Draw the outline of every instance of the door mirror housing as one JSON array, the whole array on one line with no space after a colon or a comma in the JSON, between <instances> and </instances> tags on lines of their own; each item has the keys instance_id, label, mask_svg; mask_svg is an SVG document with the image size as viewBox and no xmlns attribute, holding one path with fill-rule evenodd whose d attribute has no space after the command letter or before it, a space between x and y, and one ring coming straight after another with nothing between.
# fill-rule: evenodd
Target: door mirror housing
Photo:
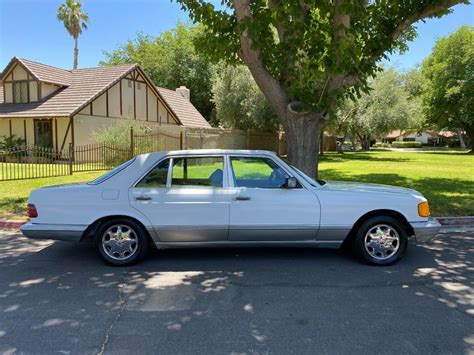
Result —
<instances>
[{"instance_id":1,"label":"door mirror housing","mask_svg":"<svg viewBox=\"0 0 474 355\"><path fill-rule=\"evenodd\" d=\"M297 188L298 184L298 182L296 178L294 177L288 177L285 179L285 183L284 187L288 189L292 189Z\"/></svg>"}]
</instances>

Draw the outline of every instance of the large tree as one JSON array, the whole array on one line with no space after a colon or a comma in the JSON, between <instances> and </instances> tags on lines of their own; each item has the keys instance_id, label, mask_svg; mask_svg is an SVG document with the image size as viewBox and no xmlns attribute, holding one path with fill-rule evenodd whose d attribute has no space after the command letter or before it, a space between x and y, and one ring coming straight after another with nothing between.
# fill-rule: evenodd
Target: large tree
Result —
<instances>
[{"instance_id":1,"label":"large tree","mask_svg":"<svg viewBox=\"0 0 474 355\"><path fill-rule=\"evenodd\" d=\"M426 83L423 95L423 99L428 119L439 127L457 131L464 130L469 139L467 143L473 148L474 140L474 27L463 26L450 36L438 40L431 55L423 62L422 72L426 79Z\"/></svg>"},{"instance_id":2,"label":"large tree","mask_svg":"<svg viewBox=\"0 0 474 355\"><path fill-rule=\"evenodd\" d=\"M413 24L422 19L446 14L450 7L458 3L468 3L467 0L299 0L223 0L218 7L205 0L178 0L194 21L205 24L205 35L199 43L213 59L224 59L231 63L245 63L271 106L281 121L287 134L288 144L288 160L313 176L317 176L318 149L320 133L329 114L335 110L336 104L343 96L354 96L367 87L367 78L375 74L377 61L394 51L406 49L406 43L415 37L416 32Z\"/></svg>"},{"instance_id":3,"label":"large tree","mask_svg":"<svg viewBox=\"0 0 474 355\"><path fill-rule=\"evenodd\" d=\"M77 69L78 63L78 38L82 31L88 28L89 23L90 23L89 19L88 14L82 11L82 5L81 1L70 0L66 0L65 3L61 4L58 9L57 16L58 20L62 21L69 34L73 37L74 41L74 52L73 69Z\"/></svg>"},{"instance_id":4,"label":"large tree","mask_svg":"<svg viewBox=\"0 0 474 355\"><path fill-rule=\"evenodd\" d=\"M204 117L209 120L214 107L212 102L211 83L211 65L206 57L195 50L194 39L203 31L199 26L191 27L179 22L176 28L164 32L157 36L138 34L136 39L128 41L111 52L105 52L106 59L100 62L104 65L130 63L139 63L156 85L173 90L183 84L191 90L191 101Z\"/></svg>"},{"instance_id":5,"label":"large tree","mask_svg":"<svg viewBox=\"0 0 474 355\"><path fill-rule=\"evenodd\" d=\"M242 65L234 66L222 65L215 65L212 83L213 102L215 103L215 119L217 124L227 128L235 128L245 130L255 130L274 131L279 128L279 121L272 109L269 106L262 93L256 84L247 67Z\"/></svg>"},{"instance_id":6,"label":"large tree","mask_svg":"<svg viewBox=\"0 0 474 355\"><path fill-rule=\"evenodd\" d=\"M414 87L411 82L409 86L405 80L408 76L398 73L393 67L379 73L373 80L369 80L370 93L364 93L356 100L346 99L338 108L335 117L328 122L330 128L345 137L349 137L353 141L359 140L363 149L369 149L371 140L381 138L393 130L398 129L408 131L416 131L420 129L425 121L422 112L420 98L413 95Z\"/></svg>"}]
</instances>

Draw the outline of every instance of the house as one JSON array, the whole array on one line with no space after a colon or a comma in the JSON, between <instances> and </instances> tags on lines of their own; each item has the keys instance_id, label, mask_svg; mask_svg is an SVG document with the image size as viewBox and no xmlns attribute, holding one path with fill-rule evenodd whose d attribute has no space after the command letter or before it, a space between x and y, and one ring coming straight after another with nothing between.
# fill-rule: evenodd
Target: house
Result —
<instances>
[{"instance_id":1,"label":"house","mask_svg":"<svg viewBox=\"0 0 474 355\"><path fill-rule=\"evenodd\" d=\"M400 130L394 130L385 136L381 141L391 143L394 141L416 141L420 142L424 145L428 145L435 146L447 143L458 137L457 133L449 131L443 130L441 131L427 130L420 132L407 132Z\"/></svg>"},{"instance_id":2,"label":"house","mask_svg":"<svg viewBox=\"0 0 474 355\"><path fill-rule=\"evenodd\" d=\"M209 124L191 103L189 90L183 87L173 90L156 87L139 65L134 64L67 70L20 58L14 57L0 75L0 137L15 135L25 140L27 144L46 146L61 151L70 144L79 145L94 143L92 132L123 122L127 119L133 119L149 127L166 126L176 126L210 128Z\"/></svg>"}]
</instances>

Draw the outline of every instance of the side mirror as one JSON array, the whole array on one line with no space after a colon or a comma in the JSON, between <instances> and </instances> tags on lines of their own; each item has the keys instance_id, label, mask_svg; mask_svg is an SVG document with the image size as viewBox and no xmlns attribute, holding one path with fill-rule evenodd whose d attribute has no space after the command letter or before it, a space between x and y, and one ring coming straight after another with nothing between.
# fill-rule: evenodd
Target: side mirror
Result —
<instances>
[{"instance_id":1,"label":"side mirror","mask_svg":"<svg viewBox=\"0 0 474 355\"><path fill-rule=\"evenodd\" d=\"M287 177L285 180L285 188L290 189L292 189L297 188L298 183L296 178L292 177Z\"/></svg>"}]
</instances>

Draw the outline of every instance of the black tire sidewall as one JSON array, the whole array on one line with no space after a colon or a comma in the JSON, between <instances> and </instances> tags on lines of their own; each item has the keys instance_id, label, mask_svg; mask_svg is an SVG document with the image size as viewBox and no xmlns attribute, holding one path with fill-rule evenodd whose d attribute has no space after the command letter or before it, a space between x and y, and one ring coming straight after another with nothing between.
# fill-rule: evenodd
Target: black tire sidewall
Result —
<instances>
[{"instance_id":1,"label":"black tire sidewall","mask_svg":"<svg viewBox=\"0 0 474 355\"><path fill-rule=\"evenodd\" d=\"M108 221L102 224L97 231L95 238L95 244L97 248L98 252L101 257L108 265L117 266L127 266L135 264L144 258L149 248L149 244L146 232L142 226L138 223L134 221L129 219L125 219L117 218ZM133 255L130 259L122 260L117 260L113 259L107 255L103 249L102 242L102 237L106 230L116 224L122 224L128 226L134 230L137 236L138 240L138 249Z\"/></svg>"},{"instance_id":2,"label":"black tire sidewall","mask_svg":"<svg viewBox=\"0 0 474 355\"><path fill-rule=\"evenodd\" d=\"M380 216L371 218L362 224L358 230L354 242L354 247L357 255L365 262L374 265L379 265L381 266L390 265L398 261L405 255L408 243L408 235L402 223L393 217L385 216ZM400 244L399 248L395 254L386 260L379 260L372 257L365 248L365 236L368 231L377 224L385 224L390 226L396 230L400 239Z\"/></svg>"}]
</instances>

